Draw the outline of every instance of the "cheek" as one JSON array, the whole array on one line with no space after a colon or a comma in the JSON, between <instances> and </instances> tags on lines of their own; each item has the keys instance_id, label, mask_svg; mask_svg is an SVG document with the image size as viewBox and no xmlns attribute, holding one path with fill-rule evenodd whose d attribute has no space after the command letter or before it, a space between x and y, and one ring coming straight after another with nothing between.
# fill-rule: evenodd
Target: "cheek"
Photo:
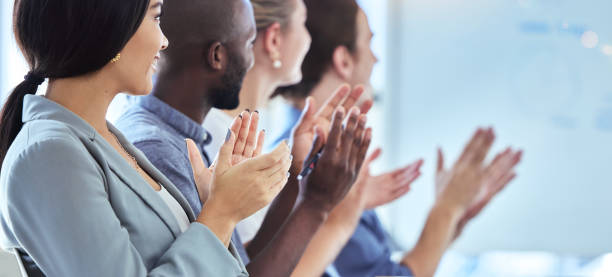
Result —
<instances>
[{"instance_id":1,"label":"cheek","mask_svg":"<svg viewBox=\"0 0 612 277\"><path fill-rule=\"evenodd\" d=\"M296 63L299 68L303 62L304 58L308 52L310 48L311 43L311 39L308 33L306 32L301 32L294 38L294 42L291 47L291 51L293 52L291 56L294 57Z\"/></svg>"},{"instance_id":2,"label":"cheek","mask_svg":"<svg viewBox=\"0 0 612 277\"><path fill-rule=\"evenodd\" d=\"M305 50L305 52L307 52L311 45L312 41L310 34L306 28L303 28L302 31L301 35L302 39L302 44Z\"/></svg>"},{"instance_id":3,"label":"cheek","mask_svg":"<svg viewBox=\"0 0 612 277\"><path fill-rule=\"evenodd\" d=\"M123 81L127 90L133 93L139 94L151 92L152 87L152 77L153 75L152 64L156 55L159 50L161 42L161 38L156 30L157 26L142 26L144 29L138 31L126 46L122 52L122 58L123 66L120 77Z\"/></svg>"},{"instance_id":4,"label":"cheek","mask_svg":"<svg viewBox=\"0 0 612 277\"><path fill-rule=\"evenodd\" d=\"M369 64L369 59L365 57L361 57L361 60L358 61L356 65L355 70L353 73L353 79L355 84L364 84L364 85L369 83L370 75L371 75L372 67L370 63Z\"/></svg>"}]
</instances>

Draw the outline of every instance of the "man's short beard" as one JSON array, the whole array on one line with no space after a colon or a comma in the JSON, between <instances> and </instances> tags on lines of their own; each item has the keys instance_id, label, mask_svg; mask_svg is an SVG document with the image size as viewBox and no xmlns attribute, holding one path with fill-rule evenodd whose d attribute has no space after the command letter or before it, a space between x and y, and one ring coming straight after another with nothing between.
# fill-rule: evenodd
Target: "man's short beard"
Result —
<instances>
[{"instance_id":1,"label":"man's short beard","mask_svg":"<svg viewBox=\"0 0 612 277\"><path fill-rule=\"evenodd\" d=\"M246 67L237 62L234 58L229 60L228 69L222 77L221 82L223 87L212 90L212 97L211 101L214 108L229 110L237 108L240 102L239 96L245 76L247 71Z\"/></svg>"}]
</instances>

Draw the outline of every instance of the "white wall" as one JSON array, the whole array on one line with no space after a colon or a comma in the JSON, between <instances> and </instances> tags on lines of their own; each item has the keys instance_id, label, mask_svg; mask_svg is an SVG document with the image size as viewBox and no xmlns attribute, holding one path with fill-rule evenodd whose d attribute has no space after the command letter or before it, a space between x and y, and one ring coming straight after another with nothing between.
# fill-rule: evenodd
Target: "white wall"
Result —
<instances>
[{"instance_id":1,"label":"white wall","mask_svg":"<svg viewBox=\"0 0 612 277\"><path fill-rule=\"evenodd\" d=\"M13 1L1 1L0 4L0 61L2 61L0 64L0 99L4 99L2 97L7 89L6 83L7 81L7 73L6 68L9 63L7 57L5 49L8 35L6 34L10 33L10 16L6 16L9 9L9 3ZM13 256L0 250L0 277L11 277L18 276L19 272L17 270L16 264Z\"/></svg>"},{"instance_id":2,"label":"white wall","mask_svg":"<svg viewBox=\"0 0 612 277\"><path fill-rule=\"evenodd\" d=\"M456 246L459 251L471 253L489 250L543 250L581 255L595 255L612 250L612 224L607 220L612 210L612 179L609 169L612 162L612 60L605 45L612 42L611 2L604 0L575 1L515 0L496 1L480 0L391 0L389 63L391 76L385 109L389 110L387 132L392 158L387 166L397 166L420 157L426 158L425 173L413 187L412 193L388 207L392 221L390 228L396 239L408 248L416 241L432 201L433 172L436 146L442 145L451 161L455 159L477 125L492 125L496 127L499 138L495 146L495 152L510 143L527 151L518 171L519 177L467 230ZM599 43L595 48L585 48L580 36L589 29L598 33Z\"/></svg>"},{"instance_id":3,"label":"white wall","mask_svg":"<svg viewBox=\"0 0 612 277\"><path fill-rule=\"evenodd\" d=\"M13 1L1 1L0 6L1 6L0 27L0 62L0 95L2 100L10 93L15 86L21 82L29 70L28 66L20 52L14 38L12 30L12 17ZM44 84L39 91L44 91L46 84Z\"/></svg>"}]
</instances>

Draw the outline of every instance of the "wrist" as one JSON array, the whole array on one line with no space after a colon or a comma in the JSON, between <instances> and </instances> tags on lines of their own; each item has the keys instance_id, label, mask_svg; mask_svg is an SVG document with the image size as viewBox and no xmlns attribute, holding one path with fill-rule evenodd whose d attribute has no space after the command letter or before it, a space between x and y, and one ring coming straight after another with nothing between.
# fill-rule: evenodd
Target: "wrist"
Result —
<instances>
[{"instance_id":1,"label":"wrist","mask_svg":"<svg viewBox=\"0 0 612 277\"><path fill-rule=\"evenodd\" d=\"M218 238L224 245L228 246L231 239L232 234L236 226L239 221L236 216L231 215L223 212L223 210L215 206L213 200L209 199L202 209L196 220L198 222L208 227Z\"/></svg>"},{"instance_id":2,"label":"wrist","mask_svg":"<svg viewBox=\"0 0 612 277\"><path fill-rule=\"evenodd\" d=\"M431 214L437 216L443 217L454 222L458 222L459 220L465 212L465 208L461 205L455 203L442 201L437 203L432 207Z\"/></svg>"},{"instance_id":3,"label":"wrist","mask_svg":"<svg viewBox=\"0 0 612 277\"><path fill-rule=\"evenodd\" d=\"M301 203L300 205L306 210L310 213L325 220L327 220L328 217L330 213L330 209L324 207L327 205L323 205L322 206L321 201L317 201L312 198L308 197L305 197Z\"/></svg>"},{"instance_id":4,"label":"wrist","mask_svg":"<svg viewBox=\"0 0 612 277\"><path fill-rule=\"evenodd\" d=\"M303 165L304 162L303 159L296 158L294 154L293 157L289 171L293 176L295 173L296 177L301 172Z\"/></svg>"},{"instance_id":5,"label":"wrist","mask_svg":"<svg viewBox=\"0 0 612 277\"><path fill-rule=\"evenodd\" d=\"M327 219L326 224L330 225L339 230L342 230L346 232L353 233L359 222L363 213L363 209L357 209L342 205L345 203L342 203L335 208L334 208Z\"/></svg>"},{"instance_id":6,"label":"wrist","mask_svg":"<svg viewBox=\"0 0 612 277\"><path fill-rule=\"evenodd\" d=\"M439 198L437 200L434 204L434 207L438 209L461 213L462 212L463 212L467 209L467 205L464 204L456 197L446 194L447 195L443 195Z\"/></svg>"},{"instance_id":7,"label":"wrist","mask_svg":"<svg viewBox=\"0 0 612 277\"><path fill-rule=\"evenodd\" d=\"M328 201L327 197L322 195L317 195L317 193L313 193L313 192L306 189L302 195L303 196L302 200L302 204L308 205L310 208L319 210L328 214L332 211L335 206L336 205L334 205Z\"/></svg>"}]
</instances>

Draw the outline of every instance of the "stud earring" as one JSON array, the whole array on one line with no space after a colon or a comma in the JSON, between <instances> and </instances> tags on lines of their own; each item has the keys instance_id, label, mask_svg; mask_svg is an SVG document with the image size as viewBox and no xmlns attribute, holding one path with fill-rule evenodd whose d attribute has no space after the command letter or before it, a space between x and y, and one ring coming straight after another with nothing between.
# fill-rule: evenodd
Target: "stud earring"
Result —
<instances>
[{"instance_id":1,"label":"stud earring","mask_svg":"<svg viewBox=\"0 0 612 277\"><path fill-rule=\"evenodd\" d=\"M282 62L279 60L274 60L273 63L273 67L276 69L280 69L282 66Z\"/></svg>"},{"instance_id":2,"label":"stud earring","mask_svg":"<svg viewBox=\"0 0 612 277\"><path fill-rule=\"evenodd\" d=\"M111 58L111 63L115 63L120 60L121 56L121 55L119 52L112 60Z\"/></svg>"}]
</instances>

